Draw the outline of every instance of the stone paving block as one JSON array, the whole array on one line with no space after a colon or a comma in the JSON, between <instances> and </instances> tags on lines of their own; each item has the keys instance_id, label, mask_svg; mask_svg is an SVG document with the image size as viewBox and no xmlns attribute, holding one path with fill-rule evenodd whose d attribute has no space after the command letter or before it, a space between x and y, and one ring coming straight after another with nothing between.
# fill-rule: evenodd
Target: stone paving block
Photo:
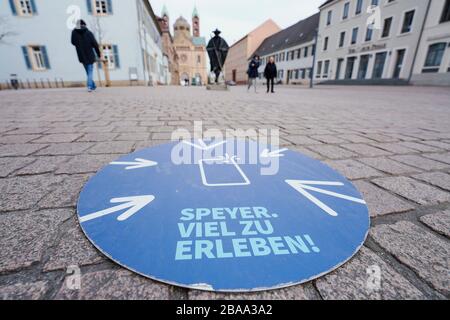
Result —
<instances>
[{"instance_id":1,"label":"stone paving block","mask_svg":"<svg viewBox=\"0 0 450 320\"><path fill-rule=\"evenodd\" d=\"M0 156L3 157L24 156L28 156L35 153L40 150L48 146L44 144L12 144L10 145L0 145Z\"/></svg>"},{"instance_id":2,"label":"stone paving block","mask_svg":"<svg viewBox=\"0 0 450 320\"><path fill-rule=\"evenodd\" d=\"M50 128L40 127L22 127L24 128L19 128L15 130L9 131L6 133L9 135L19 135L38 134L42 134L50 130Z\"/></svg>"},{"instance_id":3,"label":"stone paving block","mask_svg":"<svg viewBox=\"0 0 450 320\"><path fill-rule=\"evenodd\" d=\"M290 135L289 137L288 135L285 139L295 144L296 145L302 146L313 145L319 145L323 144L323 143L317 140L314 140L305 136L299 136Z\"/></svg>"},{"instance_id":4,"label":"stone paving block","mask_svg":"<svg viewBox=\"0 0 450 320\"><path fill-rule=\"evenodd\" d=\"M415 202L423 205L428 204L436 204L445 202L450 201L450 193L442 191L436 188L407 177L390 177L386 178L381 178L373 180L373 182L381 187L391 191L399 195L411 200Z\"/></svg>"},{"instance_id":5,"label":"stone paving block","mask_svg":"<svg viewBox=\"0 0 450 320\"><path fill-rule=\"evenodd\" d=\"M390 155L390 153L386 151L367 145L363 144L345 144L341 146L351 151L362 155L368 157L385 156Z\"/></svg>"},{"instance_id":6,"label":"stone paving block","mask_svg":"<svg viewBox=\"0 0 450 320\"><path fill-rule=\"evenodd\" d=\"M364 136L372 140L374 140L381 143L386 142L395 142L399 140L389 135L388 135L372 133L368 133L364 135Z\"/></svg>"},{"instance_id":7,"label":"stone paving block","mask_svg":"<svg viewBox=\"0 0 450 320\"><path fill-rule=\"evenodd\" d=\"M368 182L364 181L355 181L354 184L361 193L368 206L371 217L375 217L395 213L399 213L409 211L414 209L414 206L403 200L393 195L388 192L381 189Z\"/></svg>"},{"instance_id":8,"label":"stone paving block","mask_svg":"<svg viewBox=\"0 0 450 320\"><path fill-rule=\"evenodd\" d=\"M374 143L375 141L371 139L367 138L357 134L339 134L338 137L353 143Z\"/></svg>"},{"instance_id":9,"label":"stone paving block","mask_svg":"<svg viewBox=\"0 0 450 320\"><path fill-rule=\"evenodd\" d=\"M0 249L0 273L17 270L31 266L32 264L40 262L48 247L52 246L57 234L58 229L60 224L74 215L74 211L70 209L62 209L57 210L30 212L14 212L0 215Z\"/></svg>"},{"instance_id":10,"label":"stone paving block","mask_svg":"<svg viewBox=\"0 0 450 320\"><path fill-rule=\"evenodd\" d=\"M347 178L351 180L383 176L384 174L381 172L365 165L352 159L346 160L331 160L324 162L331 167L338 171L342 174Z\"/></svg>"},{"instance_id":11,"label":"stone paving block","mask_svg":"<svg viewBox=\"0 0 450 320\"><path fill-rule=\"evenodd\" d=\"M114 141L115 139L119 134L120 133L86 133L80 138L76 140L79 142L97 142Z\"/></svg>"},{"instance_id":12,"label":"stone paving block","mask_svg":"<svg viewBox=\"0 0 450 320\"><path fill-rule=\"evenodd\" d=\"M38 204L40 208L54 208L73 207L75 206L82 188L87 181L91 175L73 175L71 176L59 176L62 180L56 189L50 193L45 196Z\"/></svg>"},{"instance_id":13,"label":"stone paving block","mask_svg":"<svg viewBox=\"0 0 450 320\"><path fill-rule=\"evenodd\" d=\"M417 155L403 155L401 156L393 156L391 157L392 159L403 163L412 166L425 170L429 171L432 170L438 170L443 169L449 167L449 165L422 157Z\"/></svg>"},{"instance_id":14,"label":"stone paving block","mask_svg":"<svg viewBox=\"0 0 450 320\"><path fill-rule=\"evenodd\" d=\"M150 139L150 133L122 133L114 140L119 141L146 141Z\"/></svg>"},{"instance_id":15,"label":"stone paving block","mask_svg":"<svg viewBox=\"0 0 450 320\"><path fill-rule=\"evenodd\" d=\"M10 285L0 286L0 300L37 300L44 299L46 293L50 287L49 283L45 281L37 281L39 282L23 283L18 283Z\"/></svg>"},{"instance_id":16,"label":"stone paving block","mask_svg":"<svg viewBox=\"0 0 450 320\"><path fill-rule=\"evenodd\" d=\"M0 139L0 144L25 144L42 136L38 134L30 134L24 135L26 134L22 135L9 135L1 136Z\"/></svg>"},{"instance_id":17,"label":"stone paving block","mask_svg":"<svg viewBox=\"0 0 450 320\"><path fill-rule=\"evenodd\" d=\"M428 140L424 141L420 141L421 144L425 144L431 146L436 147L443 150L450 150L450 143L443 141Z\"/></svg>"},{"instance_id":18,"label":"stone paving block","mask_svg":"<svg viewBox=\"0 0 450 320\"><path fill-rule=\"evenodd\" d=\"M448 153L423 154L424 157L438 161L446 164L450 164L450 152L446 152Z\"/></svg>"},{"instance_id":19,"label":"stone paving block","mask_svg":"<svg viewBox=\"0 0 450 320\"><path fill-rule=\"evenodd\" d=\"M152 133L152 140L160 140L171 141L172 136L172 132L158 132L156 133Z\"/></svg>"},{"instance_id":20,"label":"stone paving block","mask_svg":"<svg viewBox=\"0 0 450 320\"><path fill-rule=\"evenodd\" d=\"M322 160L323 158L324 157L304 147L298 146L290 146L289 148L290 150L302 153L302 154L314 159L318 160Z\"/></svg>"},{"instance_id":21,"label":"stone paving block","mask_svg":"<svg viewBox=\"0 0 450 320\"><path fill-rule=\"evenodd\" d=\"M282 289L262 292L248 293L226 293L228 294L220 293L209 292L194 290L190 290L188 293L188 300L198 300L202 301L211 300L242 300L246 301L257 300L310 300L301 284L296 286L290 287Z\"/></svg>"},{"instance_id":22,"label":"stone paving block","mask_svg":"<svg viewBox=\"0 0 450 320\"><path fill-rule=\"evenodd\" d=\"M308 146L308 149L310 149L315 152L320 154L325 157L331 159L343 159L350 158L356 156L356 154L352 152L346 150L340 147L331 145L319 145L315 146Z\"/></svg>"},{"instance_id":23,"label":"stone paving block","mask_svg":"<svg viewBox=\"0 0 450 320\"><path fill-rule=\"evenodd\" d=\"M406 279L385 262L377 255L372 251L363 247L354 258L335 271L323 277L316 280L316 286L323 298L327 300L400 300L425 299L424 295ZM379 271L380 278L376 278L373 271Z\"/></svg>"},{"instance_id":24,"label":"stone paving block","mask_svg":"<svg viewBox=\"0 0 450 320\"><path fill-rule=\"evenodd\" d=\"M163 125L159 126L149 127L149 132L154 133L172 133L176 128L172 126L161 126Z\"/></svg>"},{"instance_id":25,"label":"stone paving block","mask_svg":"<svg viewBox=\"0 0 450 320\"><path fill-rule=\"evenodd\" d=\"M450 210L446 211L422 216L419 220L435 231L450 238Z\"/></svg>"},{"instance_id":26,"label":"stone paving block","mask_svg":"<svg viewBox=\"0 0 450 320\"><path fill-rule=\"evenodd\" d=\"M439 172L432 172L428 173L425 173L417 175L414 175L413 178L424 181L428 183L446 190L450 191L450 175L445 173Z\"/></svg>"},{"instance_id":27,"label":"stone paving block","mask_svg":"<svg viewBox=\"0 0 450 320\"><path fill-rule=\"evenodd\" d=\"M84 133L109 133L113 131L114 127L110 126L89 126L87 127L79 127L77 130L77 132Z\"/></svg>"},{"instance_id":28,"label":"stone paving block","mask_svg":"<svg viewBox=\"0 0 450 320\"><path fill-rule=\"evenodd\" d=\"M396 161L392 160L388 158L380 157L375 158L362 158L358 159L358 161L384 172L395 175L399 175L403 174L420 172L420 170L413 167L408 166Z\"/></svg>"},{"instance_id":29,"label":"stone paving block","mask_svg":"<svg viewBox=\"0 0 450 320\"><path fill-rule=\"evenodd\" d=\"M385 150L394 154L411 154L418 153L419 151L400 145L400 143L372 143L369 145Z\"/></svg>"},{"instance_id":30,"label":"stone paving block","mask_svg":"<svg viewBox=\"0 0 450 320\"><path fill-rule=\"evenodd\" d=\"M131 152L132 152L135 142L125 141L118 141L114 142L100 142L95 145L95 146L88 150L88 153L93 154L127 154Z\"/></svg>"},{"instance_id":31,"label":"stone paving block","mask_svg":"<svg viewBox=\"0 0 450 320\"><path fill-rule=\"evenodd\" d=\"M37 156L34 162L26 166L20 170L15 174L20 175L31 175L49 173L56 171L57 167L62 163L66 162L70 157L68 156Z\"/></svg>"},{"instance_id":32,"label":"stone paving block","mask_svg":"<svg viewBox=\"0 0 450 320\"><path fill-rule=\"evenodd\" d=\"M342 139L335 135L312 135L311 138L327 144L341 144L349 142L347 141Z\"/></svg>"},{"instance_id":33,"label":"stone paving block","mask_svg":"<svg viewBox=\"0 0 450 320\"><path fill-rule=\"evenodd\" d=\"M35 158L0 158L0 178L2 178L6 177L12 173L26 166L35 161Z\"/></svg>"},{"instance_id":34,"label":"stone paving block","mask_svg":"<svg viewBox=\"0 0 450 320\"><path fill-rule=\"evenodd\" d=\"M402 221L392 225L380 225L372 228L370 233L373 239L381 246L400 261L416 272L424 281L430 284L433 288L446 295L450 294L450 280L449 273L450 251L450 244L434 235L417 226L410 222Z\"/></svg>"},{"instance_id":35,"label":"stone paving block","mask_svg":"<svg viewBox=\"0 0 450 320\"><path fill-rule=\"evenodd\" d=\"M60 241L55 247L52 254L47 262L44 266L44 271L65 270L70 266L78 266L78 267L95 264L105 260L107 258L100 254L100 252L91 244L82 231L79 226L77 219L74 219L69 230L65 231L64 235Z\"/></svg>"},{"instance_id":36,"label":"stone paving block","mask_svg":"<svg viewBox=\"0 0 450 320\"><path fill-rule=\"evenodd\" d=\"M422 152L436 152L443 151L441 149L427 145L416 142L400 142L400 145Z\"/></svg>"},{"instance_id":37,"label":"stone paving block","mask_svg":"<svg viewBox=\"0 0 450 320\"><path fill-rule=\"evenodd\" d=\"M59 300L165 300L169 299L169 286L150 280L132 273L126 270L121 269L119 270L108 270L82 274L80 290L69 290L64 282L55 299Z\"/></svg>"},{"instance_id":38,"label":"stone paving block","mask_svg":"<svg viewBox=\"0 0 450 320\"><path fill-rule=\"evenodd\" d=\"M12 211L37 208L37 202L54 189L62 181L60 177L46 176L21 176L17 177L13 177L4 179L0 179L0 211Z\"/></svg>"},{"instance_id":39,"label":"stone paving block","mask_svg":"<svg viewBox=\"0 0 450 320\"><path fill-rule=\"evenodd\" d=\"M70 160L60 165L56 171L57 174L64 174L87 173L95 173L102 168L106 166L111 162L119 158L121 156L117 154L108 154L106 155L81 155L75 156L70 158Z\"/></svg>"},{"instance_id":40,"label":"stone paving block","mask_svg":"<svg viewBox=\"0 0 450 320\"><path fill-rule=\"evenodd\" d=\"M40 138L33 141L33 143L65 143L72 142L76 140L82 136L82 134L48 134L44 135Z\"/></svg>"},{"instance_id":41,"label":"stone paving block","mask_svg":"<svg viewBox=\"0 0 450 320\"><path fill-rule=\"evenodd\" d=\"M75 142L77 143L74 142L70 143L61 143L53 144L42 150L37 154L40 155L72 155L83 154L87 149L91 148L94 144L93 143Z\"/></svg>"}]
</instances>

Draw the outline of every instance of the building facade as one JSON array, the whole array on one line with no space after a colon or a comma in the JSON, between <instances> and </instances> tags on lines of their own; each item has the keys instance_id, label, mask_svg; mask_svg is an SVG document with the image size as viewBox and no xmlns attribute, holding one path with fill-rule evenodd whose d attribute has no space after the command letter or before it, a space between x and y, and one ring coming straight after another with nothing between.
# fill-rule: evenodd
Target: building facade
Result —
<instances>
[{"instance_id":1,"label":"building facade","mask_svg":"<svg viewBox=\"0 0 450 320\"><path fill-rule=\"evenodd\" d=\"M164 6L161 16L158 20L162 31L163 50L168 59L169 77L170 77L169 84L174 85L179 85L180 83L179 65L178 60L179 58L175 48L173 39L172 35L170 31L170 19L169 14L166 7Z\"/></svg>"},{"instance_id":2,"label":"building facade","mask_svg":"<svg viewBox=\"0 0 450 320\"><path fill-rule=\"evenodd\" d=\"M206 42L205 38L200 36L200 18L196 9L194 9L192 18L193 28L191 34L191 26L185 18L181 17L178 18L174 25L174 46L179 58L179 67L180 83L183 85L207 85L208 79L206 49Z\"/></svg>"},{"instance_id":3,"label":"building facade","mask_svg":"<svg viewBox=\"0 0 450 320\"><path fill-rule=\"evenodd\" d=\"M261 56L261 65L259 70L260 78L262 78L265 67L271 56L274 57L278 71L278 80L285 84L303 84L309 81L313 64L313 58L315 51L315 43L314 41L318 26L319 20L319 14L315 14L267 38L253 54Z\"/></svg>"},{"instance_id":4,"label":"building facade","mask_svg":"<svg viewBox=\"0 0 450 320\"><path fill-rule=\"evenodd\" d=\"M266 38L281 30L280 27L272 20L268 20L262 24L231 46L228 53L224 68L226 81L233 81L239 84L246 83L248 78L247 72L248 68L248 61L251 56Z\"/></svg>"},{"instance_id":5,"label":"building facade","mask_svg":"<svg viewBox=\"0 0 450 320\"><path fill-rule=\"evenodd\" d=\"M416 58L411 83L419 85L441 85L450 86L450 0L428 0L430 4Z\"/></svg>"},{"instance_id":6,"label":"building facade","mask_svg":"<svg viewBox=\"0 0 450 320\"><path fill-rule=\"evenodd\" d=\"M0 77L6 80L14 73L24 83L24 87L34 87L43 85L54 86L63 84L67 86L85 84L85 71L78 61L75 49L70 42L71 33L76 20L80 18L86 21L88 27L95 35L101 47L102 54L108 62L109 76L113 85L129 85L133 79L142 84L166 83L168 78L167 59L163 56L161 30L148 0L123 1L119 0L10 0L0 2L0 12L6 15L5 20L12 35L4 39L0 45ZM95 72L95 80L105 80L103 69Z\"/></svg>"},{"instance_id":7,"label":"building facade","mask_svg":"<svg viewBox=\"0 0 450 320\"><path fill-rule=\"evenodd\" d=\"M426 16L428 1L420 0L328 0L320 8L320 16L317 58L314 77L317 82L328 81L358 82L367 83L373 82L388 83L384 80L398 83L407 82L411 76L422 27Z\"/></svg>"}]
</instances>

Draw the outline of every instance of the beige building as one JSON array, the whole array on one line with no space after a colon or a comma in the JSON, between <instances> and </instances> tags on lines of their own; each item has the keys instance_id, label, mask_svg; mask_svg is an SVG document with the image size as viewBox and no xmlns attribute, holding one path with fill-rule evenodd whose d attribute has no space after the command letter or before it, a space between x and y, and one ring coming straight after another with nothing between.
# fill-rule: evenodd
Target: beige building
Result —
<instances>
[{"instance_id":1,"label":"beige building","mask_svg":"<svg viewBox=\"0 0 450 320\"><path fill-rule=\"evenodd\" d=\"M248 79L247 73L248 65L248 60L266 38L280 31L280 27L272 20L269 19L231 46L225 64L225 75L226 81L233 81L237 83L246 83Z\"/></svg>"},{"instance_id":2,"label":"beige building","mask_svg":"<svg viewBox=\"0 0 450 320\"><path fill-rule=\"evenodd\" d=\"M194 9L192 19L193 31L191 35L191 26L186 19L182 17L178 18L174 25L174 46L179 58L179 69L180 81L182 85L186 84L193 85L207 85L208 79L206 49L206 42L205 38L200 36L200 19L196 9Z\"/></svg>"},{"instance_id":3,"label":"beige building","mask_svg":"<svg viewBox=\"0 0 450 320\"><path fill-rule=\"evenodd\" d=\"M179 58L175 48L173 38L170 32L170 20L168 12L166 6L164 6L161 16L158 19L162 33L162 40L164 53L168 58L170 79L169 84L174 85L179 85L180 83L179 65L178 60Z\"/></svg>"},{"instance_id":4,"label":"beige building","mask_svg":"<svg viewBox=\"0 0 450 320\"><path fill-rule=\"evenodd\" d=\"M413 75L411 81L413 84L426 85L441 85L450 86L450 0L429 0L430 4L427 17L425 23L414 66Z\"/></svg>"}]
</instances>

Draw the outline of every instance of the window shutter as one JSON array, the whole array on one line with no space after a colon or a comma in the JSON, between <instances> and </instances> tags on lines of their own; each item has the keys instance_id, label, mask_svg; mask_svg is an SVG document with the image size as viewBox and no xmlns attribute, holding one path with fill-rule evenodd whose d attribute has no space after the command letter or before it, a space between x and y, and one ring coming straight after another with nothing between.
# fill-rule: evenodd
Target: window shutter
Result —
<instances>
[{"instance_id":1,"label":"window shutter","mask_svg":"<svg viewBox=\"0 0 450 320\"><path fill-rule=\"evenodd\" d=\"M108 14L112 15L113 13L113 9L112 0L108 0L107 3L108 9L107 7L108 11Z\"/></svg>"},{"instance_id":2,"label":"window shutter","mask_svg":"<svg viewBox=\"0 0 450 320\"><path fill-rule=\"evenodd\" d=\"M35 0L30 0L31 6L31 7L33 14L37 14L38 12L37 13L37 8L35 2Z\"/></svg>"},{"instance_id":3,"label":"window shutter","mask_svg":"<svg viewBox=\"0 0 450 320\"><path fill-rule=\"evenodd\" d=\"M118 50L118 46L117 45L113 45L114 59L116 68L120 68L120 62Z\"/></svg>"},{"instance_id":4,"label":"window shutter","mask_svg":"<svg viewBox=\"0 0 450 320\"><path fill-rule=\"evenodd\" d=\"M86 0L87 7L88 13L89 14L91 14L92 16L93 12L92 1L90 0Z\"/></svg>"},{"instance_id":5,"label":"window shutter","mask_svg":"<svg viewBox=\"0 0 450 320\"><path fill-rule=\"evenodd\" d=\"M28 70L31 70L32 68L31 62L29 57L28 50L27 46L22 46L22 50L25 61L26 66Z\"/></svg>"},{"instance_id":6,"label":"window shutter","mask_svg":"<svg viewBox=\"0 0 450 320\"><path fill-rule=\"evenodd\" d=\"M10 7L12 12L12 14L16 16L17 14L16 6L14 0L9 0Z\"/></svg>"},{"instance_id":7,"label":"window shutter","mask_svg":"<svg viewBox=\"0 0 450 320\"><path fill-rule=\"evenodd\" d=\"M42 46L41 49L43 55L44 61L46 68L47 69L51 69L51 66L50 65L48 56L47 51L45 46Z\"/></svg>"}]
</instances>

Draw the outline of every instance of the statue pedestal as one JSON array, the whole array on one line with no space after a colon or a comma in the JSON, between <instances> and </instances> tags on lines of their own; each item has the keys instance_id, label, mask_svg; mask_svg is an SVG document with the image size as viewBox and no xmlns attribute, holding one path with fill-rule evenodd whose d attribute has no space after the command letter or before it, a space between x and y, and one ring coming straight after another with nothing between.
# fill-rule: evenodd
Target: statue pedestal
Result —
<instances>
[{"instance_id":1,"label":"statue pedestal","mask_svg":"<svg viewBox=\"0 0 450 320\"><path fill-rule=\"evenodd\" d=\"M207 86L207 90L216 91L228 91L228 86L225 84L212 84Z\"/></svg>"}]
</instances>

